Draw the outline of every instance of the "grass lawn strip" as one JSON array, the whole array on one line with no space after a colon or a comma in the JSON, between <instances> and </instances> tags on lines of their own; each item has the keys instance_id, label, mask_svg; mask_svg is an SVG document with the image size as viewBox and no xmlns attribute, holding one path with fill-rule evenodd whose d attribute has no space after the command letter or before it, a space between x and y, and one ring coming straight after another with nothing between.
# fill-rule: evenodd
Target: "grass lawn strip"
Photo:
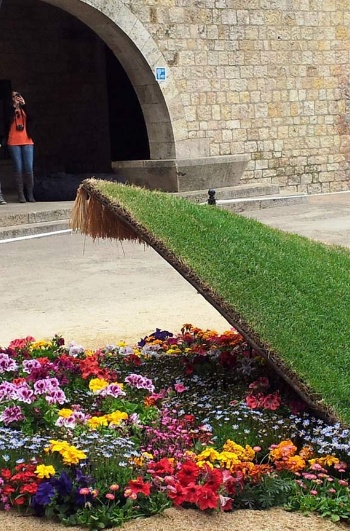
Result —
<instances>
[{"instance_id":1,"label":"grass lawn strip","mask_svg":"<svg viewBox=\"0 0 350 531\"><path fill-rule=\"evenodd\" d=\"M308 395L310 401L320 412L350 424L350 380L346 377L350 362L348 343L350 328L349 308L350 304L350 252L345 248L329 246L267 227L256 221L216 208L197 205L165 193L148 191L140 188L93 180L83 182L80 193L90 194L90 202L79 199L73 214L73 228L97 237L144 240L165 258L211 302L229 322L264 351L269 358L285 376L294 381L294 385L300 392Z\"/></svg>"}]
</instances>

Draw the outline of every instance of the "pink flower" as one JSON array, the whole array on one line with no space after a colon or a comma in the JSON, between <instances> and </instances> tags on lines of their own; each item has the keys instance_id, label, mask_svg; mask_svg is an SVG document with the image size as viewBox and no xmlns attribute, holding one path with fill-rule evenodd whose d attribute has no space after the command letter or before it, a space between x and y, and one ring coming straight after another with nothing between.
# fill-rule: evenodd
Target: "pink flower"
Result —
<instances>
[{"instance_id":1,"label":"pink flower","mask_svg":"<svg viewBox=\"0 0 350 531\"><path fill-rule=\"evenodd\" d=\"M274 410L278 409L281 403L281 400L278 391L277 392L269 394L263 399L262 404L265 409Z\"/></svg>"},{"instance_id":2,"label":"pink flower","mask_svg":"<svg viewBox=\"0 0 350 531\"><path fill-rule=\"evenodd\" d=\"M114 494L111 493L107 493L105 496L106 498L110 500L114 500L115 498Z\"/></svg>"},{"instance_id":3,"label":"pink flower","mask_svg":"<svg viewBox=\"0 0 350 531\"><path fill-rule=\"evenodd\" d=\"M308 480L316 480L317 478L318 477L314 474L308 473L303 473L303 477Z\"/></svg>"},{"instance_id":4,"label":"pink flower","mask_svg":"<svg viewBox=\"0 0 350 531\"><path fill-rule=\"evenodd\" d=\"M256 396L252 395L248 395L246 398L246 403L248 407L252 409L257 409L255 408L259 407L260 403L259 399Z\"/></svg>"},{"instance_id":5,"label":"pink flower","mask_svg":"<svg viewBox=\"0 0 350 531\"><path fill-rule=\"evenodd\" d=\"M310 494L312 495L316 495L315 496L318 494L317 490L310 490Z\"/></svg>"},{"instance_id":6,"label":"pink flower","mask_svg":"<svg viewBox=\"0 0 350 531\"><path fill-rule=\"evenodd\" d=\"M178 383L174 385L174 389L179 393L182 393L188 389L181 383Z\"/></svg>"}]
</instances>

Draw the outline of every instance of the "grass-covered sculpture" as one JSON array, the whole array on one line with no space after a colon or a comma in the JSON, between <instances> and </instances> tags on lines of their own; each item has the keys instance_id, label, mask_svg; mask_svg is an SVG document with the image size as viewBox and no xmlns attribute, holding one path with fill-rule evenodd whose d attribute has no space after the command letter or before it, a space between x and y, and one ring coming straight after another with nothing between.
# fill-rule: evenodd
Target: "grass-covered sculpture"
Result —
<instances>
[{"instance_id":1,"label":"grass-covered sculpture","mask_svg":"<svg viewBox=\"0 0 350 531\"><path fill-rule=\"evenodd\" d=\"M129 239L148 243L202 294L273 366L322 417L350 424L350 252L344 248L324 245L300 236L289 234L267 227L260 223L212 206L197 205L172 195L119 184L90 179L83 182L78 192L72 215L72 228L95 238Z\"/></svg>"}]
</instances>

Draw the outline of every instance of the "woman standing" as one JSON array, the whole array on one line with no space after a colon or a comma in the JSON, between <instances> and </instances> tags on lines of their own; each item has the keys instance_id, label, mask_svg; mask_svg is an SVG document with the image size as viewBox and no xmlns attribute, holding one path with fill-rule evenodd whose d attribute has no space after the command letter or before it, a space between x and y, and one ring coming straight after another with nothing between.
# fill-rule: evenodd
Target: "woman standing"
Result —
<instances>
[{"instance_id":1,"label":"woman standing","mask_svg":"<svg viewBox=\"0 0 350 531\"><path fill-rule=\"evenodd\" d=\"M24 99L19 92L14 91L12 94L12 105L10 105L7 128L7 145L12 161L14 169L14 174L19 202L23 203L27 201L32 202L36 202L33 195L34 181L33 167L34 153L34 142L32 136L32 119L29 113Z\"/></svg>"}]
</instances>

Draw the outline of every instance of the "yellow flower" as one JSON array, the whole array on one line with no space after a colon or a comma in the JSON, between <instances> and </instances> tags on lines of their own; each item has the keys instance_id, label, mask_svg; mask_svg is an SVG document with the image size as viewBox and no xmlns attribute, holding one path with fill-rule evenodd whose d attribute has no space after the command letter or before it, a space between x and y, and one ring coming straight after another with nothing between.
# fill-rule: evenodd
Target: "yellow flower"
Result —
<instances>
[{"instance_id":1,"label":"yellow flower","mask_svg":"<svg viewBox=\"0 0 350 531\"><path fill-rule=\"evenodd\" d=\"M196 462L199 468L204 468L205 466L210 468L213 469L214 467L214 465L212 463L205 460L200 460Z\"/></svg>"},{"instance_id":2,"label":"yellow flower","mask_svg":"<svg viewBox=\"0 0 350 531\"><path fill-rule=\"evenodd\" d=\"M55 474L55 470L53 466L51 465L47 465L41 464L36 467L35 472L38 476L38 477L42 479L45 478L49 478Z\"/></svg>"},{"instance_id":3,"label":"yellow flower","mask_svg":"<svg viewBox=\"0 0 350 531\"><path fill-rule=\"evenodd\" d=\"M103 426L107 427L108 425L108 419L106 415L102 416L99 417L95 416L94 416L87 420L87 424L90 429L96 429L99 427Z\"/></svg>"},{"instance_id":4,"label":"yellow flower","mask_svg":"<svg viewBox=\"0 0 350 531\"><path fill-rule=\"evenodd\" d=\"M170 348L166 351L167 356L168 355L174 355L182 353L180 352L182 351L178 348L174 347Z\"/></svg>"},{"instance_id":5,"label":"yellow flower","mask_svg":"<svg viewBox=\"0 0 350 531\"><path fill-rule=\"evenodd\" d=\"M212 463L218 459L219 454L214 448L210 448L210 447L202 451L201 453L196 456L196 461L208 461L208 460Z\"/></svg>"},{"instance_id":6,"label":"yellow flower","mask_svg":"<svg viewBox=\"0 0 350 531\"><path fill-rule=\"evenodd\" d=\"M43 340L39 340L34 342L29 346L29 350L31 351L36 350L47 350L51 348L52 346L52 342L50 341Z\"/></svg>"},{"instance_id":7,"label":"yellow flower","mask_svg":"<svg viewBox=\"0 0 350 531\"><path fill-rule=\"evenodd\" d=\"M59 410L58 415L64 418L68 418L69 417L73 414L73 410L66 408L62 408L64 409Z\"/></svg>"},{"instance_id":8,"label":"yellow flower","mask_svg":"<svg viewBox=\"0 0 350 531\"><path fill-rule=\"evenodd\" d=\"M47 451L55 452L56 451L59 453L70 445L65 441L54 440L50 440L50 446L44 449Z\"/></svg>"},{"instance_id":9,"label":"yellow flower","mask_svg":"<svg viewBox=\"0 0 350 531\"><path fill-rule=\"evenodd\" d=\"M121 347L125 347L126 346L126 342L124 341L119 341L117 344L117 346Z\"/></svg>"},{"instance_id":10,"label":"yellow flower","mask_svg":"<svg viewBox=\"0 0 350 531\"><path fill-rule=\"evenodd\" d=\"M78 464L79 460L84 459L87 457L85 453L74 446L69 445L66 441L62 441L50 440L50 446L44 449L47 452L58 452L63 458L64 464Z\"/></svg>"},{"instance_id":11,"label":"yellow flower","mask_svg":"<svg viewBox=\"0 0 350 531\"><path fill-rule=\"evenodd\" d=\"M142 467L145 463L153 459L154 458L153 454L151 454L147 452L143 452L141 456L140 457L136 457L131 460L132 463L139 467Z\"/></svg>"},{"instance_id":12,"label":"yellow flower","mask_svg":"<svg viewBox=\"0 0 350 531\"><path fill-rule=\"evenodd\" d=\"M316 463L319 464L324 467L325 466L331 467L333 464L339 463L339 459L332 455L328 455L324 457L321 457L309 460L308 462L312 465Z\"/></svg>"},{"instance_id":13,"label":"yellow flower","mask_svg":"<svg viewBox=\"0 0 350 531\"><path fill-rule=\"evenodd\" d=\"M233 452L223 451L218 456L218 461L220 461L220 465L225 467L226 469L230 469L234 465L240 464L242 462L241 461L237 454Z\"/></svg>"},{"instance_id":14,"label":"yellow flower","mask_svg":"<svg viewBox=\"0 0 350 531\"><path fill-rule=\"evenodd\" d=\"M117 410L105 416L110 423L111 424L116 425L120 424L122 420L124 420L128 419L128 414Z\"/></svg>"},{"instance_id":15,"label":"yellow flower","mask_svg":"<svg viewBox=\"0 0 350 531\"><path fill-rule=\"evenodd\" d=\"M228 439L224 445L223 448L223 452L231 452L236 454L240 460L241 461L251 461L253 460L255 456L255 452L251 446L247 445L246 444L245 448Z\"/></svg>"},{"instance_id":16,"label":"yellow flower","mask_svg":"<svg viewBox=\"0 0 350 531\"><path fill-rule=\"evenodd\" d=\"M89 383L89 389L94 392L96 392L100 391L106 387L108 386L108 382L106 380L98 378L93 378Z\"/></svg>"},{"instance_id":17,"label":"yellow flower","mask_svg":"<svg viewBox=\"0 0 350 531\"><path fill-rule=\"evenodd\" d=\"M63 458L63 463L69 465L74 464L78 464L80 460L85 459L86 459L87 455L82 451L73 446L69 446L66 450L62 451L61 454Z\"/></svg>"}]
</instances>

